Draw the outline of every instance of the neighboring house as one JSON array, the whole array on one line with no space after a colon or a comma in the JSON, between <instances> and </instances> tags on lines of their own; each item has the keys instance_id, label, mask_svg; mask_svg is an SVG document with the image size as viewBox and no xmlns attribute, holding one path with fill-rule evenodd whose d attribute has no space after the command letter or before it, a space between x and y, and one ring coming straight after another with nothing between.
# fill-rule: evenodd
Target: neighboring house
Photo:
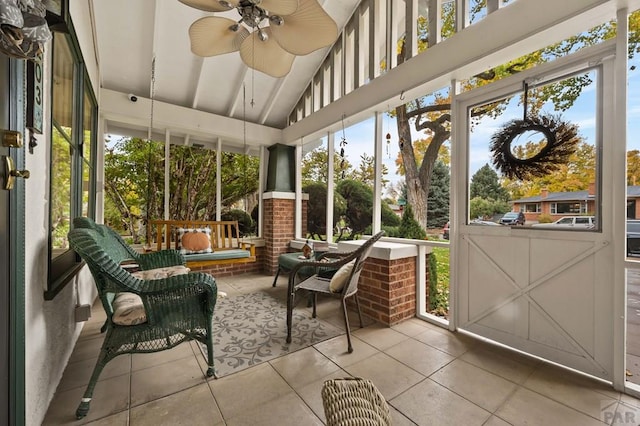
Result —
<instances>
[{"instance_id":1,"label":"neighboring house","mask_svg":"<svg viewBox=\"0 0 640 426\"><path fill-rule=\"evenodd\" d=\"M587 190L568 192L549 192L546 190L542 190L540 195L520 199L512 201L513 207L513 211L521 211L525 213L526 220L535 222L541 214L546 214L550 216L555 220L567 215L595 215L595 184L590 184ZM627 218L632 219L640 219L640 186L627 186Z\"/></svg>"}]
</instances>

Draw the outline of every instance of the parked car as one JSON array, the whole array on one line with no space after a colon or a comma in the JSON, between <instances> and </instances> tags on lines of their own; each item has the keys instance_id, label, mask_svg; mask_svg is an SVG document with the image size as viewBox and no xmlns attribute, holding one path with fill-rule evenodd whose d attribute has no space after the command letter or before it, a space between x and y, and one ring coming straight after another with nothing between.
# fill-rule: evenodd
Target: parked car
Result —
<instances>
[{"instance_id":1,"label":"parked car","mask_svg":"<svg viewBox=\"0 0 640 426\"><path fill-rule=\"evenodd\" d=\"M565 216L551 223L541 223L532 225L532 227L542 228L557 229L591 229L595 228L596 221L594 216Z\"/></svg>"},{"instance_id":2,"label":"parked car","mask_svg":"<svg viewBox=\"0 0 640 426\"><path fill-rule=\"evenodd\" d=\"M626 236L627 240L627 256L640 256L640 220L627 220Z\"/></svg>"},{"instance_id":3,"label":"parked car","mask_svg":"<svg viewBox=\"0 0 640 426\"><path fill-rule=\"evenodd\" d=\"M449 229L450 223L448 222L444 225L443 230L443 239L449 240Z\"/></svg>"},{"instance_id":4,"label":"parked car","mask_svg":"<svg viewBox=\"0 0 640 426\"><path fill-rule=\"evenodd\" d=\"M509 212L504 214L502 218L500 219L499 223L503 225L524 225L526 220L523 212Z\"/></svg>"}]
</instances>

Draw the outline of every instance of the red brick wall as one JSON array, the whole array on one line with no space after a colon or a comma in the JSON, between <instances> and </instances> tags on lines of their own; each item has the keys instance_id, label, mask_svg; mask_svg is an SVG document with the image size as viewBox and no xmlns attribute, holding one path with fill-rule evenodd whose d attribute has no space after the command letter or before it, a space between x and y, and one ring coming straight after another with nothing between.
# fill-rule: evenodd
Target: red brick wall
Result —
<instances>
[{"instance_id":1,"label":"red brick wall","mask_svg":"<svg viewBox=\"0 0 640 426\"><path fill-rule=\"evenodd\" d=\"M264 204L263 219L264 223L263 230L263 237L265 241L265 249L263 271L268 274L275 274L278 266L278 256L283 253L286 253L290 241L294 238L295 226L295 200L291 199L281 199L271 198L264 200Z\"/></svg>"},{"instance_id":2,"label":"red brick wall","mask_svg":"<svg viewBox=\"0 0 640 426\"><path fill-rule=\"evenodd\" d=\"M393 325L415 316L416 308L416 257L391 260L374 259L370 257L365 263L360 279L358 294L363 314L385 325Z\"/></svg>"}]
</instances>

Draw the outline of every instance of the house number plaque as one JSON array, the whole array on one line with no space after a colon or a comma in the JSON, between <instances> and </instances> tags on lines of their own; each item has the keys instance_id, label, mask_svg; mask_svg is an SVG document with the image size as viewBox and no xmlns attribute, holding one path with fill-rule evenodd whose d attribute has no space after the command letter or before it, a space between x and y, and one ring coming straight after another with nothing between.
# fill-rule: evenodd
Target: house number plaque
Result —
<instances>
[{"instance_id":1,"label":"house number plaque","mask_svg":"<svg viewBox=\"0 0 640 426\"><path fill-rule=\"evenodd\" d=\"M33 61L27 61L27 127L31 129L34 133L42 134L43 110L43 73L41 60L37 62Z\"/></svg>"}]
</instances>

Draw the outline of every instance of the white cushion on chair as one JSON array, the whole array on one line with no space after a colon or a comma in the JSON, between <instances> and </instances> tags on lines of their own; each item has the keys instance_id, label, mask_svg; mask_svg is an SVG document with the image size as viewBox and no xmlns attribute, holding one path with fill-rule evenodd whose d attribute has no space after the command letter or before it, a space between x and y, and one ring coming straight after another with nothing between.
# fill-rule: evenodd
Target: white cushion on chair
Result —
<instances>
[{"instance_id":1,"label":"white cushion on chair","mask_svg":"<svg viewBox=\"0 0 640 426\"><path fill-rule=\"evenodd\" d=\"M120 292L115 297L113 303L114 312L112 320L115 324L128 326L129 325L135 325L145 323L147 319L142 300L137 294L129 292ZM145 280L151 280L162 279L176 275L187 274L191 269L181 265L172 266L134 272L131 274L137 278Z\"/></svg>"},{"instance_id":2,"label":"white cushion on chair","mask_svg":"<svg viewBox=\"0 0 640 426\"><path fill-rule=\"evenodd\" d=\"M129 292L122 292L117 294L113 302L114 312L112 319L113 323L127 326L145 323L147 320L146 314L142 300L137 294Z\"/></svg>"},{"instance_id":3,"label":"white cushion on chair","mask_svg":"<svg viewBox=\"0 0 640 426\"><path fill-rule=\"evenodd\" d=\"M183 265L174 265L176 266L165 267L147 270L138 271L131 273L135 277L144 280L153 280L162 279L173 276L178 275L187 274L191 270Z\"/></svg>"},{"instance_id":4,"label":"white cushion on chair","mask_svg":"<svg viewBox=\"0 0 640 426\"><path fill-rule=\"evenodd\" d=\"M329 285L330 291L336 293L341 292L349 277L353 268L355 263L355 258L354 260L343 265L338 270L333 276L331 280Z\"/></svg>"}]
</instances>

